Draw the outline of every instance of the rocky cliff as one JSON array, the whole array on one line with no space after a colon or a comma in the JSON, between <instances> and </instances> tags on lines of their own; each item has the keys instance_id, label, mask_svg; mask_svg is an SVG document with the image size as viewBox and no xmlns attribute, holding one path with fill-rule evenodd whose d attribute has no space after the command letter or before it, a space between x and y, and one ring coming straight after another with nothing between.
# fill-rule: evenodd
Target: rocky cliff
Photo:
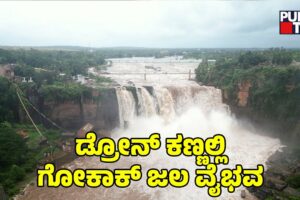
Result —
<instances>
[{"instance_id":1,"label":"rocky cliff","mask_svg":"<svg viewBox=\"0 0 300 200\"><path fill-rule=\"evenodd\" d=\"M227 90L223 90L223 98L230 106L233 113L237 115L238 118L249 120L257 127L263 130L271 136L279 137L283 143L283 144L287 146L270 157L267 163L267 170L264 176L264 186L257 188L249 188L249 191L253 193L259 199L273 199L284 200L289 199L293 200L300 199L300 194L299 190L300 184L300 153L299 144L300 122L295 119L291 124L288 119L280 120L276 117L271 117L266 114L265 110L257 111L253 105L253 92L251 88L253 84L250 80L244 80L238 83L235 98L230 99ZM285 92L290 93L295 91L295 85L285 85Z\"/></svg>"},{"instance_id":2,"label":"rocky cliff","mask_svg":"<svg viewBox=\"0 0 300 200\"><path fill-rule=\"evenodd\" d=\"M69 100L57 101L52 101L44 100L44 98L41 94L32 92L30 99L43 114L63 128L70 131L79 129L81 127L86 123L90 123L94 125L95 130L111 130L119 125L118 104L115 89L113 88L100 89L102 90L91 89L91 96L87 96L87 97L83 95L79 98ZM42 123L47 126L53 126L33 109L32 110L33 116L38 122Z\"/></svg>"}]
</instances>

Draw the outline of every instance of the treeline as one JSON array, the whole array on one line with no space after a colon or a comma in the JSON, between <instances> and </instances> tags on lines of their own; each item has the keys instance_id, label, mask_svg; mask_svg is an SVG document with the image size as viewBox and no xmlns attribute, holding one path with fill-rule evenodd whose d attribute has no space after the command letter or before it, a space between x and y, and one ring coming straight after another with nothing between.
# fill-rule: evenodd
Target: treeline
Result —
<instances>
[{"instance_id":1,"label":"treeline","mask_svg":"<svg viewBox=\"0 0 300 200\"><path fill-rule=\"evenodd\" d=\"M92 98L92 89L80 84L76 83L71 83L63 84L59 82L51 85L44 85L40 88L39 93L43 98L44 100L49 101L59 102L70 101L80 101L81 97L85 97Z\"/></svg>"},{"instance_id":2,"label":"treeline","mask_svg":"<svg viewBox=\"0 0 300 200\"><path fill-rule=\"evenodd\" d=\"M201 59L204 58L208 60L211 59L216 60L223 64L238 65L245 68L259 65L263 64L272 65L290 65L293 60L300 62L300 51L295 49L272 48L264 50L260 49L216 49L192 51L192 52L185 55L186 58L197 58Z\"/></svg>"},{"instance_id":3,"label":"treeline","mask_svg":"<svg viewBox=\"0 0 300 200\"><path fill-rule=\"evenodd\" d=\"M160 58L168 56L171 56L182 55L183 52L191 50L189 49L174 49L154 48L101 48L99 49L95 49L94 51L99 53L105 57L106 58L116 58L135 57L153 57Z\"/></svg>"},{"instance_id":4,"label":"treeline","mask_svg":"<svg viewBox=\"0 0 300 200\"><path fill-rule=\"evenodd\" d=\"M149 48L81 48L66 48L63 50L42 48L20 49L0 49L0 64L4 64L11 63L20 64L30 66L36 68L43 68L48 70L52 70L61 72L73 74L73 75L77 74L84 73L84 69L91 66L95 66L104 64L104 59L109 58L139 57L157 57L157 58L169 56L182 55L182 54L194 51L193 49L171 49Z\"/></svg>"},{"instance_id":5,"label":"treeline","mask_svg":"<svg viewBox=\"0 0 300 200\"><path fill-rule=\"evenodd\" d=\"M247 68L260 65L289 65L292 63L293 59L293 51L291 51L284 49L269 49L271 50L261 51L248 51L239 55L237 62L238 65Z\"/></svg>"},{"instance_id":6,"label":"treeline","mask_svg":"<svg viewBox=\"0 0 300 200\"><path fill-rule=\"evenodd\" d=\"M39 86L43 84L52 84L55 82L60 82L61 80L57 74L64 73L66 78L79 74L86 75L88 67L104 67L105 63L105 58L141 57L154 57L159 58L167 56L181 55L185 51L192 51L185 49L163 49L141 48L93 48L71 47L60 47L54 48L33 48L27 49L23 48L7 49L0 49L0 65L9 64L14 64L14 71L16 76L25 77L28 79L30 76L34 82ZM101 81L98 78L97 81Z\"/></svg>"},{"instance_id":7,"label":"treeline","mask_svg":"<svg viewBox=\"0 0 300 200\"><path fill-rule=\"evenodd\" d=\"M0 49L0 64L15 64L20 67L35 68L39 68L60 73L64 73L72 75L81 74L86 74L86 69L91 66L96 66L104 64L104 59L101 53L97 52L81 51L72 51L50 50L43 50L31 49L27 50L23 49L10 50L6 49Z\"/></svg>"}]
</instances>

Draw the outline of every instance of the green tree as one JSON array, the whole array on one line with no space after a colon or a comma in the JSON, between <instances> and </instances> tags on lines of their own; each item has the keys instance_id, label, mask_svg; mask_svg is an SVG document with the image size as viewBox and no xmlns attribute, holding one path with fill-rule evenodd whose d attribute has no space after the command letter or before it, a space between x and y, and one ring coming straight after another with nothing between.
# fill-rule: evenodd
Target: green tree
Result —
<instances>
[{"instance_id":1,"label":"green tree","mask_svg":"<svg viewBox=\"0 0 300 200\"><path fill-rule=\"evenodd\" d=\"M256 52L248 51L248 52L241 54L238 59L239 64L243 67L246 68L253 66L256 66L263 63L267 61L267 59L262 53L258 52Z\"/></svg>"},{"instance_id":2,"label":"green tree","mask_svg":"<svg viewBox=\"0 0 300 200\"><path fill-rule=\"evenodd\" d=\"M289 65L291 64L293 60L292 53L285 50L276 50L278 51L274 51L272 57L272 63L275 65Z\"/></svg>"},{"instance_id":3,"label":"green tree","mask_svg":"<svg viewBox=\"0 0 300 200\"><path fill-rule=\"evenodd\" d=\"M13 87L12 83L7 80L6 78L0 77L0 119L0 123L4 121L10 121L10 122L19 120L18 119L18 100L15 92L15 88Z\"/></svg>"},{"instance_id":4,"label":"green tree","mask_svg":"<svg viewBox=\"0 0 300 200\"><path fill-rule=\"evenodd\" d=\"M15 131L15 130L2 123L1 125L0 123L0 156L0 170L2 170L8 168L12 165L18 165L22 164L26 160L26 156L27 148L26 144L22 137L19 136Z\"/></svg>"}]
</instances>

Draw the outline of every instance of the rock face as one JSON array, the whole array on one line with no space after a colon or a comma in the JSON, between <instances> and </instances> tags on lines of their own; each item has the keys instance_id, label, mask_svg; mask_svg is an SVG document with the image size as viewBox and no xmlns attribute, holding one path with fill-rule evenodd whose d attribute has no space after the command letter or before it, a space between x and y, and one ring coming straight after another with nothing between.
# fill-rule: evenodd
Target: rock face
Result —
<instances>
[{"instance_id":1,"label":"rock face","mask_svg":"<svg viewBox=\"0 0 300 200\"><path fill-rule=\"evenodd\" d=\"M257 188L247 188L252 193L259 199L294 200L300 200L300 157L299 138L300 123L289 123L288 120L279 120L272 118L266 114L265 110L255 110L252 95L254 84L246 80L244 80L237 85L235 92L229 95L227 90L223 90L223 101L230 105L231 111L240 119L251 122L257 130L260 130L272 137L280 138L282 142L288 146L288 147L282 149L282 152L277 152L269 158L267 165L267 170L264 174L264 186ZM287 92L292 92L294 88L293 84L285 86Z\"/></svg>"},{"instance_id":2,"label":"rock face","mask_svg":"<svg viewBox=\"0 0 300 200\"><path fill-rule=\"evenodd\" d=\"M298 151L290 147L284 148L282 152L277 152L269 158L267 165L269 166L264 176L264 185L259 188L249 188L249 191L253 193L253 194L260 199L277 199L281 200L290 199L300 199L300 194L299 190L300 186L300 164L299 153Z\"/></svg>"},{"instance_id":3,"label":"rock face","mask_svg":"<svg viewBox=\"0 0 300 200\"><path fill-rule=\"evenodd\" d=\"M238 101L238 106L243 107L247 106L249 94L249 90L252 86L250 82L251 81L245 80L247 81L244 81L238 84L238 86L239 90L237 95Z\"/></svg>"},{"instance_id":4,"label":"rock face","mask_svg":"<svg viewBox=\"0 0 300 200\"><path fill-rule=\"evenodd\" d=\"M280 97L276 97L277 104L273 105L269 103L265 103L271 100L266 98L267 94L261 98L258 98L259 95L254 93L263 88L261 82L255 82L245 79L239 82L233 89L226 89L228 88L222 90L223 98L223 102L229 105L231 110L238 118L246 121L250 121L257 129L259 129L273 137L277 137L281 139L284 143L297 143L300 138L300 122L299 117L295 116L294 117L286 113L298 113L297 109L295 109L290 112L283 112L284 109L291 109L287 106L281 104L291 104L290 108L291 107L295 106L293 101L289 103L283 102L279 102ZM284 86L286 92L290 93L295 89L295 85L290 84ZM289 98L295 98L294 96ZM272 109L275 112L271 112ZM283 115L288 117L282 117ZM298 94L297 98L300 96Z\"/></svg>"},{"instance_id":5,"label":"rock face","mask_svg":"<svg viewBox=\"0 0 300 200\"><path fill-rule=\"evenodd\" d=\"M36 102L39 102L38 108L49 118L60 126L68 130L76 130L83 126L84 124L89 123L93 124L96 130L110 130L118 126L119 126L118 104L115 89L113 88L109 88L99 91L92 91L92 97L83 97L80 99L75 99L71 101L57 102L47 102L41 101L37 99ZM34 111L30 112L34 114L34 118L47 126L51 126L51 124L42 118Z\"/></svg>"}]
</instances>

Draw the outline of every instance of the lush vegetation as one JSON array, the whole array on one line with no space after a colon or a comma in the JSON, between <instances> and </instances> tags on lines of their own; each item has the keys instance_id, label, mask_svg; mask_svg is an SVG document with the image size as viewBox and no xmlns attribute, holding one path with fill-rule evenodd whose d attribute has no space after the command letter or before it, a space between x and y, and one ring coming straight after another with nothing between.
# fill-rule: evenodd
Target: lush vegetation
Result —
<instances>
[{"instance_id":1,"label":"lush vegetation","mask_svg":"<svg viewBox=\"0 0 300 200\"><path fill-rule=\"evenodd\" d=\"M43 69L36 69L32 67L26 65L22 66L18 65L14 67L14 71L15 75L22 77L25 77L27 80L31 77L34 82L37 86L41 86L43 84L53 84L54 81L58 81L59 79L57 73L57 72L47 70Z\"/></svg>"},{"instance_id":2,"label":"lush vegetation","mask_svg":"<svg viewBox=\"0 0 300 200\"><path fill-rule=\"evenodd\" d=\"M1 155L0 160L0 186L3 187L6 193L11 196L17 193L22 182L28 182L32 175L39 161L44 158L44 152L60 151L57 147L57 142L61 139L61 135L58 131L46 129L42 126L38 125L44 136L43 137L36 131L32 125L28 125L25 121L20 122L20 111L22 108L16 93L17 88L16 85L23 91L21 95L41 97L46 101L54 101L58 102L67 101L75 101L80 102L83 97L92 97L91 89L72 80L72 76L78 74L86 75L88 67L93 67L102 68L104 63L103 55L98 52L81 51L71 50L51 50L43 49L39 50L33 49L12 49L8 50L0 49L0 65L12 65L15 75L22 77L26 77L27 81L30 76L34 82L23 82L10 80L0 76L0 90L1 94L0 99L0 151ZM110 79L101 77L91 77L100 85L111 81ZM25 99L26 106L30 105Z\"/></svg>"},{"instance_id":3,"label":"lush vegetation","mask_svg":"<svg viewBox=\"0 0 300 200\"><path fill-rule=\"evenodd\" d=\"M58 82L51 85L42 85L39 92L42 97L46 100L51 101L55 101L62 102L68 100L80 100L81 97L91 97L91 88L89 88L85 86L78 83L62 83Z\"/></svg>"},{"instance_id":4,"label":"lush vegetation","mask_svg":"<svg viewBox=\"0 0 300 200\"><path fill-rule=\"evenodd\" d=\"M81 51L73 51L51 50L44 50L28 49L30 50L18 49L14 50L0 49L0 64L4 64L11 63L15 64L20 67L28 67L25 70L19 69L16 71L17 75L20 71L20 75L24 73L32 68L40 68L46 70L50 72L52 71L60 73L64 73L72 75L81 74L86 74L86 70L88 67L101 65L104 64L104 60L103 55L97 52Z\"/></svg>"},{"instance_id":5,"label":"lush vegetation","mask_svg":"<svg viewBox=\"0 0 300 200\"><path fill-rule=\"evenodd\" d=\"M251 108L256 113L260 113L263 117L281 122L285 124L284 128L293 128L298 123L300 114L300 108L298 105L300 101L300 67L298 63L292 63L293 59L298 53L294 55L295 52L282 49L270 49L272 50L259 51L240 52L230 58L221 58L214 64L208 63L205 59L196 70L197 80L204 84L217 86L225 91L228 97L229 102L233 105L237 105L237 94L239 90L238 85L246 81L251 82L250 94L247 107Z\"/></svg>"},{"instance_id":6,"label":"lush vegetation","mask_svg":"<svg viewBox=\"0 0 300 200\"><path fill-rule=\"evenodd\" d=\"M38 48L22 49L18 48L0 49L0 64L15 64L20 67L40 68L49 71L70 74L68 75L85 74L88 67L93 67L100 66L105 64L104 59L107 58L139 57L156 57L158 58L167 56L182 55L182 53L191 53L198 50L192 49L174 49L130 48L94 48L66 47L48 48ZM23 72L19 73L22 74Z\"/></svg>"},{"instance_id":7,"label":"lush vegetation","mask_svg":"<svg viewBox=\"0 0 300 200\"><path fill-rule=\"evenodd\" d=\"M220 54L215 64L210 62L205 59L199 66L196 71L197 80L207 85L213 85L223 89L224 98L237 114L245 115L256 123L272 129L271 133L280 137L285 144L287 144L287 148L283 149L283 158L277 158L271 162L268 168L268 173L265 174L267 182L260 188L258 192L253 192L261 199L263 195L267 195L266 199L299 199L298 194L296 198L295 193L300 190L300 175L289 166L298 166L300 155L299 146L300 132L299 128L300 114L300 65L299 61L300 55L299 50L270 49L271 50L263 50L232 52ZM247 105L243 104L238 104L238 96L242 86L250 87ZM279 173L281 181L285 180L286 187L294 189L291 193L284 190L278 190L275 185ZM281 175L285 173L291 169L290 173L287 177L282 179Z\"/></svg>"},{"instance_id":8,"label":"lush vegetation","mask_svg":"<svg viewBox=\"0 0 300 200\"><path fill-rule=\"evenodd\" d=\"M4 188L5 192L10 196L11 196L17 193L20 187L20 182L28 179L32 178L32 174L35 170L38 163L44 156L44 152L52 152L56 151L55 142L59 137L59 133L54 130L48 130L39 125L39 128L43 134L47 138L48 144L46 145L41 145L41 142L44 141L44 137L39 135L38 133L32 125L20 124L12 124L8 122L4 121L0 123L0 155L1 153L0 162L0 183ZM19 132L26 132L26 137Z\"/></svg>"},{"instance_id":9,"label":"lush vegetation","mask_svg":"<svg viewBox=\"0 0 300 200\"><path fill-rule=\"evenodd\" d=\"M5 78L1 77L0 78L0 122L5 121L9 121L14 122L18 120L18 101L13 84Z\"/></svg>"},{"instance_id":10,"label":"lush vegetation","mask_svg":"<svg viewBox=\"0 0 300 200\"><path fill-rule=\"evenodd\" d=\"M0 183L4 188L5 192L10 196L16 194L19 189L19 183L28 177L30 173L33 173L39 160L42 160L44 152L49 152L49 145L43 146L39 143L45 139L41 137L32 125L23 124L19 124L19 119L18 115L19 107L19 102L16 93L16 89L12 82L5 78L0 77L0 90L1 94L0 99L0 161ZM54 148L55 142L59 137L59 132L54 130L49 130L39 125L39 128L47 139L48 145L52 143ZM21 132L26 133L26 137L19 133Z\"/></svg>"},{"instance_id":11,"label":"lush vegetation","mask_svg":"<svg viewBox=\"0 0 300 200\"><path fill-rule=\"evenodd\" d=\"M232 63L239 64L246 66L256 65L262 63L286 64L290 64L291 60L300 61L300 51L296 49L286 49L275 48L266 50L262 49L196 49L188 51L184 54L184 58L195 58L200 59L205 58L210 61L211 59L224 62L224 61Z\"/></svg>"}]
</instances>

